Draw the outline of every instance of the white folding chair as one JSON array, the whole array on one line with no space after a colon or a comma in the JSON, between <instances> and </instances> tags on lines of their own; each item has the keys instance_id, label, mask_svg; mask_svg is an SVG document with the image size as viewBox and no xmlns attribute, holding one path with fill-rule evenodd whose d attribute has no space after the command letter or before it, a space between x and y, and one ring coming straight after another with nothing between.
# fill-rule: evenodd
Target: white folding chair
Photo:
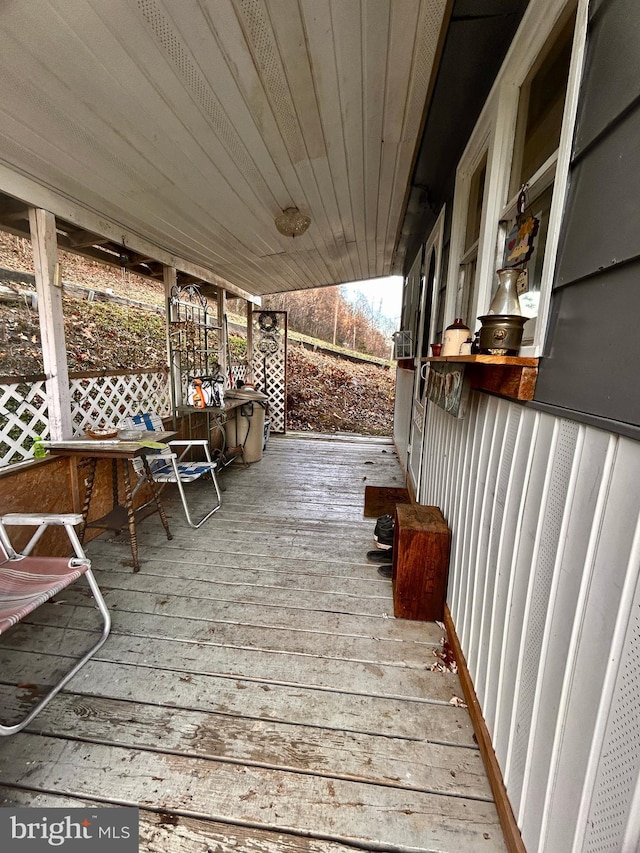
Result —
<instances>
[{"instance_id":1,"label":"white folding chair","mask_svg":"<svg viewBox=\"0 0 640 853\"><path fill-rule=\"evenodd\" d=\"M165 484L176 483L181 498L187 522L192 528L197 529L209 519L221 506L221 495L216 475L218 464L211 459L208 441L204 439L190 439L186 440L172 440L168 442L170 449L166 451L150 451L145 454L154 482ZM184 489L184 485L198 480L206 475L210 476L215 490L216 504L197 523L192 520ZM125 419L126 428L143 428L150 431L164 431L164 426L160 417L153 413L141 413ZM132 463L139 480L134 490L134 495L145 481L147 476L142 458L134 458ZM194 448L202 448L205 457L205 461L182 461L187 453ZM171 449L183 447L182 453L178 456Z\"/></svg>"}]
</instances>

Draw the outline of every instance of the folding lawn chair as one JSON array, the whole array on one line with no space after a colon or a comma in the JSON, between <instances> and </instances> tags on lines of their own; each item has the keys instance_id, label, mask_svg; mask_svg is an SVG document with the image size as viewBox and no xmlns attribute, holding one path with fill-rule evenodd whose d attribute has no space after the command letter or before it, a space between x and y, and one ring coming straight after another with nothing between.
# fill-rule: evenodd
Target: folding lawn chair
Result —
<instances>
[{"instance_id":1,"label":"folding lawn chair","mask_svg":"<svg viewBox=\"0 0 640 853\"><path fill-rule=\"evenodd\" d=\"M12 725L0 725L0 735L7 736L21 731L56 695L89 659L99 650L109 635L111 623L110 615L74 527L82 521L82 514L19 514L15 513L0 517L0 635L5 632L56 594L84 575L86 578L103 620L103 628L100 638L48 692L19 723ZM75 553L75 557L30 556L31 551L49 525L64 526L66 530ZM37 529L22 552L17 552L11 544L5 525L36 526Z\"/></svg>"},{"instance_id":2,"label":"folding lawn chair","mask_svg":"<svg viewBox=\"0 0 640 853\"><path fill-rule=\"evenodd\" d=\"M168 442L170 449L165 451L150 451L145 454L154 481L162 484L175 483L178 488L188 524L196 530L213 515L221 506L221 495L216 476L218 464L211 459L208 441L204 439L190 439L188 440L172 440ZM183 485L193 482L208 474L212 479L216 495L216 504L197 523L192 520ZM160 417L151 413L141 413L125 419L126 428L143 428L150 431L164 431L164 426ZM131 460L139 481L133 491L134 495L145 481L146 474L142 457ZM185 455L195 446L203 449L206 461L187 462L182 461ZM179 458L171 449L179 447L184 448Z\"/></svg>"}]
</instances>

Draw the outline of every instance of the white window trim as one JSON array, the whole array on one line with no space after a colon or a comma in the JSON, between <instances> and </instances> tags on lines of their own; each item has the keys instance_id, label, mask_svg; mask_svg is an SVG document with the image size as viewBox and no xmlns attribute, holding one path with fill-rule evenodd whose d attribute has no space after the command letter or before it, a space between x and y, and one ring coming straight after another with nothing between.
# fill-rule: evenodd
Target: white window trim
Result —
<instances>
[{"instance_id":1,"label":"white window trim","mask_svg":"<svg viewBox=\"0 0 640 853\"><path fill-rule=\"evenodd\" d=\"M486 198L490 177L491 127L478 124L464 154L456 173L452 219L452 228L450 240L450 262L448 271L443 325L444 329L455 320L456 302L460 271L460 266L465 260L476 245L465 251L465 243L467 235L467 215L473 177L483 158L487 154L487 168L484 193ZM484 203L481 211L480 234L477 244L478 265L476 271L476 282L479 278L480 251L484 243L483 236L487 220L487 211ZM463 319L473 331L475 319L470 316Z\"/></svg>"},{"instance_id":2,"label":"white window trim","mask_svg":"<svg viewBox=\"0 0 640 853\"><path fill-rule=\"evenodd\" d=\"M435 341L435 335L437 319L440 282L442 271L442 257L444 241L445 207L444 204L434 224L426 243L424 256L425 260L425 267L424 274L428 275L428 269L427 264L430 252L433 250L435 254L434 284L433 289L431 307L431 314L429 328L426 332L428 336L429 343Z\"/></svg>"},{"instance_id":3,"label":"white window trim","mask_svg":"<svg viewBox=\"0 0 640 853\"><path fill-rule=\"evenodd\" d=\"M471 177L482 156L487 152L487 168L477 261L476 284L470 317L464 318L471 328L479 328L478 317L488 310L496 270L500 262L497 249L499 220L512 200L507 199L508 195L520 89L566 8L572 4L571 0L531 0L457 169L455 185L444 323L445 327L453 321L459 268L463 258L467 211ZM541 355L545 341L563 212L564 208L586 42L588 15L588 0L578 0L571 59L557 160L553 196L550 210L546 249L541 278L540 301L533 345L521 348L520 355L536 357Z\"/></svg>"}]
</instances>

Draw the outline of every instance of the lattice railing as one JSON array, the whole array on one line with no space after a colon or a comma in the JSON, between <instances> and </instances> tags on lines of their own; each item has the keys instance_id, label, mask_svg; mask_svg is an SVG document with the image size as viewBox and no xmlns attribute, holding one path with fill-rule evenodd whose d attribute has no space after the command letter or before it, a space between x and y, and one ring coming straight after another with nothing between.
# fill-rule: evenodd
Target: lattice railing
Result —
<instances>
[{"instance_id":1,"label":"lattice railing","mask_svg":"<svg viewBox=\"0 0 640 853\"><path fill-rule=\"evenodd\" d=\"M45 377L22 377L14 382L8 381L0 383L0 466L18 463L32 458L32 448L34 440L39 436L48 437L48 408L45 390Z\"/></svg>"},{"instance_id":2,"label":"lattice railing","mask_svg":"<svg viewBox=\"0 0 640 853\"><path fill-rule=\"evenodd\" d=\"M167 371L144 371L129 373L108 371L97 373L79 373L70 375L71 408L75 434L79 435L90 425L117 425L127 416L140 411L153 411L163 416L171 415L170 390ZM35 438L49 438L48 410L45 388L45 376L5 377L0 379L0 468L33 459L32 449Z\"/></svg>"},{"instance_id":3,"label":"lattice railing","mask_svg":"<svg viewBox=\"0 0 640 853\"><path fill-rule=\"evenodd\" d=\"M246 361L231 361L229 371L233 378L234 382L240 381L245 382L247 381L249 373L249 368Z\"/></svg>"},{"instance_id":4,"label":"lattice railing","mask_svg":"<svg viewBox=\"0 0 640 853\"><path fill-rule=\"evenodd\" d=\"M286 432L286 399L287 311L253 311L253 353L252 372L256 387L268 396L269 404L270 427L272 432L281 433Z\"/></svg>"},{"instance_id":5,"label":"lattice railing","mask_svg":"<svg viewBox=\"0 0 640 853\"><path fill-rule=\"evenodd\" d=\"M71 406L75 435L82 434L87 426L116 426L125 418L141 411L151 411L167 417L171 412L170 391L167 371L124 373L110 371L98 373L77 374L70 377Z\"/></svg>"}]
</instances>

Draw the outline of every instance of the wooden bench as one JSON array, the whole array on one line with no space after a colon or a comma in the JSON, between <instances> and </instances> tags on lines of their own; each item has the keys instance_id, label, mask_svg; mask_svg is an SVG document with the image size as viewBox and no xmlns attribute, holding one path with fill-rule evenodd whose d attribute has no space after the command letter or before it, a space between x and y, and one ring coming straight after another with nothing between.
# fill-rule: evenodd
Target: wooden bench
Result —
<instances>
[{"instance_id":1,"label":"wooden bench","mask_svg":"<svg viewBox=\"0 0 640 853\"><path fill-rule=\"evenodd\" d=\"M0 517L0 635L4 633L51 598L84 575L95 599L103 620L103 628L99 639L49 691L34 707L21 722L13 725L0 725L0 735L7 736L18 732L30 723L34 718L101 647L109 635L111 623L110 615L74 527L82 522L82 514L22 514L16 513ZM74 551L74 557L31 556L31 552L47 528L52 525L61 526L65 528ZM28 526L37 528L21 552L16 551L12 545L7 531L6 526Z\"/></svg>"}]
</instances>

